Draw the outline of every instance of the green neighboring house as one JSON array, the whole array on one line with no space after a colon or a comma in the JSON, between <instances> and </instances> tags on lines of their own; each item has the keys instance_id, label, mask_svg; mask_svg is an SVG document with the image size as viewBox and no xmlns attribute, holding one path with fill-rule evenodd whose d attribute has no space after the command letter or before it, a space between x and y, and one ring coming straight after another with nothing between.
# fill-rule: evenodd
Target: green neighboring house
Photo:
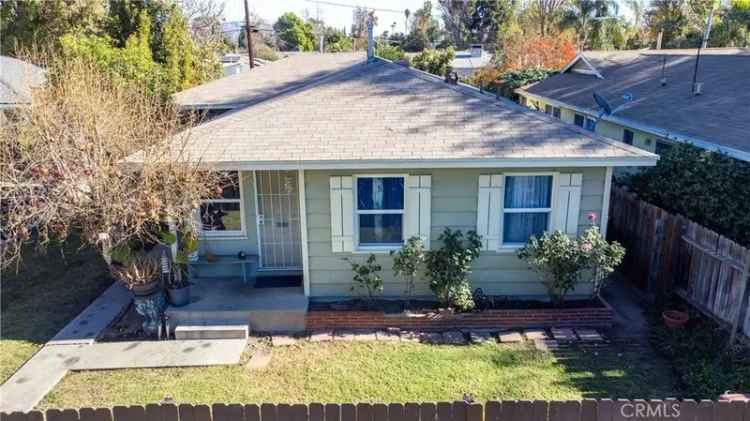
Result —
<instances>
[{"instance_id":1,"label":"green neighboring house","mask_svg":"<svg viewBox=\"0 0 750 421\"><path fill-rule=\"evenodd\" d=\"M723 152L736 159L750 162L750 50L731 48L702 49L695 86L693 82L697 50L590 51L579 54L557 74L545 80L517 90L523 104L532 109L549 114L567 123L573 124L602 135L659 154L675 142L685 142L710 150ZM613 114L600 116L600 108L593 98L594 91L601 94L614 109Z\"/></svg>"}]
</instances>

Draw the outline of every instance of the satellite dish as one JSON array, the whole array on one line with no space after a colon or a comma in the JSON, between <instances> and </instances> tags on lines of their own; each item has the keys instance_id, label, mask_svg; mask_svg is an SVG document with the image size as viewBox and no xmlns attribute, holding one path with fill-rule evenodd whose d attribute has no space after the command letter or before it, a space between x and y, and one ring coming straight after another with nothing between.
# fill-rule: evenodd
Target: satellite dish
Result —
<instances>
[{"instance_id":1,"label":"satellite dish","mask_svg":"<svg viewBox=\"0 0 750 421\"><path fill-rule=\"evenodd\" d=\"M631 92L626 92L622 95L622 99L626 102L614 108L611 105L604 97L604 96L594 91L593 96L595 101L598 105L600 110L598 118L600 118L605 115L610 115L620 110L629 102L633 100L633 96Z\"/></svg>"},{"instance_id":2,"label":"satellite dish","mask_svg":"<svg viewBox=\"0 0 750 421\"><path fill-rule=\"evenodd\" d=\"M594 91L593 96L600 109L600 118L602 114L603 115L610 115L612 112L612 108L608 102L603 96L596 92L595 93Z\"/></svg>"}]
</instances>

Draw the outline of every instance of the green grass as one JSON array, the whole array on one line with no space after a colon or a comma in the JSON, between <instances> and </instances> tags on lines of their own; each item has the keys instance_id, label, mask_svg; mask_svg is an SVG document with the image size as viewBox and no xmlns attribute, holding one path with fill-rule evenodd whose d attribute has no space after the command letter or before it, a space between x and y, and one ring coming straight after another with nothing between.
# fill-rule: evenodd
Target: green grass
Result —
<instances>
[{"instance_id":1,"label":"green grass","mask_svg":"<svg viewBox=\"0 0 750 421\"><path fill-rule=\"evenodd\" d=\"M614 350L597 356L579 351L565 359L521 345L499 345L492 343L467 346L431 345L412 343L303 343L290 347L274 348L272 362L263 370L251 371L241 365L221 367L170 369L148 369L70 373L40 404L40 408L59 407L107 406L119 404L141 404L158 401L169 395L179 402L310 402L455 400L470 392L477 400L496 399L578 399L587 397L650 398L673 396L671 375L665 365L640 352L627 353L620 359Z\"/></svg>"},{"instance_id":2,"label":"green grass","mask_svg":"<svg viewBox=\"0 0 750 421\"><path fill-rule=\"evenodd\" d=\"M29 249L18 272L14 268L4 271L0 277L0 302L1 306L0 319L0 384L6 380L47 341L53 336L112 283L105 265L98 253L89 249L78 250L78 244L71 242L62 249L57 247L50 249L47 254L35 253Z\"/></svg>"}]
</instances>

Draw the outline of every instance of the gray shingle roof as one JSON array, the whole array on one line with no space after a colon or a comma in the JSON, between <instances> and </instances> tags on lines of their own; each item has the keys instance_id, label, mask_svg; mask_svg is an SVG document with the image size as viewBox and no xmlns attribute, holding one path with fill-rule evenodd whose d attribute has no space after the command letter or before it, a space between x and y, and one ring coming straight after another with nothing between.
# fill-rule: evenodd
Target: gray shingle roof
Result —
<instances>
[{"instance_id":1,"label":"gray shingle roof","mask_svg":"<svg viewBox=\"0 0 750 421\"><path fill-rule=\"evenodd\" d=\"M525 88L527 92L585 109L598 110L593 98L593 91L600 92L614 104L623 104L622 95L627 92L633 94L633 100L616 113L616 117L662 129L673 134L696 138L722 146L750 152L750 49L707 49L702 51L697 82L703 82L702 95L696 96L691 93L696 50L668 50L601 52L587 52L582 55L599 71L605 79L600 79L595 76L571 72L555 75L539 83ZM662 67L667 81L666 86L661 87Z\"/></svg>"},{"instance_id":2,"label":"gray shingle roof","mask_svg":"<svg viewBox=\"0 0 750 421\"><path fill-rule=\"evenodd\" d=\"M228 167L235 164L320 168L353 165L374 167L389 163L431 166L520 166L607 165L647 165L655 163L656 156L636 148L610 140L508 102L501 102L463 86L451 86L437 78L378 59L372 63L350 68L286 94L226 114L190 130L187 151L194 159Z\"/></svg>"},{"instance_id":3,"label":"gray shingle roof","mask_svg":"<svg viewBox=\"0 0 750 421\"><path fill-rule=\"evenodd\" d=\"M239 74L229 76L176 93L173 98L178 106L188 109L232 109L252 104L272 96L291 90L348 67L362 64L365 60L365 55L361 53L340 53L330 54L308 53L294 53L287 57Z\"/></svg>"},{"instance_id":4,"label":"gray shingle roof","mask_svg":"<svg viewBox=\"0 0 750 421\"><path fill-rule=\"evenodd\" d=\"M0 107L11 107L30 103L31 99L32 89L44 83L45 79L45 71L41 67L7 56L0 56Z\"/></svg>"}]
</instances>

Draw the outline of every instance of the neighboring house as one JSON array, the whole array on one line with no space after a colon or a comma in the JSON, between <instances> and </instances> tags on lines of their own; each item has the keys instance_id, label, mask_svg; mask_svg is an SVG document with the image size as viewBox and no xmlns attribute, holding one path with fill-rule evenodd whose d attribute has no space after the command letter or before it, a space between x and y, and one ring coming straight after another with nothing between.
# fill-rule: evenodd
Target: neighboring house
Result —
<instances>
[{"instance_id":1,"label":"neighboring house","mask_svg":"<svg viewBox=\"0 0 750 421\"><path fill-rule=\"evenodd\" d=\"M214 115L234 109L244 107L297 88L360 62L366 57L361 53L340 53L334 54L298 53L247 71L232 75L176 93L172 98L181 110L209 112Z\"/></svg>"},{"instance_id":2,"label":"neighboring house","mask_svg":"<svg viewBox=\"0 0 750 421\"><path fill-rule=\"evenodd\" d=\"M493 55L483 49L482 44L472 44L469 49L462 51L457 51L450 65L455 72L461 77L466 77L471 75L475 71L490 64Z\"/></svg>"},{"instance_id":3,"label":"neighboring house","mask_svg":"<svg viewBox=\"0 0 750 421\"><path fill-rule=\"evenodd\" d=\"M31 103L32 90L45 82L46 78L46 73L44 69L40 67L12 57L4 56L0 56L0 109L10 109L27 106Z\"/></svg>"},{"instance_id":4,"label":"neighboring house","mask_svg":"<svg viewBox=\"0 0 750 421\"><path fill-rule=\"evenodd\" d=\"M595 212L602 230L606 229L612 168L656 165L657 155L588 132L461 84L452 86L438 77L375 58L352 57L351 62L327 55L307 55L292 70L284 63L273 63L253 71L222 79L176 95L184 107L212 106L241 107L190 130L186 155L222 171L237 184L228 184L223 194L201 205L200 254L235 256L241 251L259 258L258 274L299 275L305 295L312 299L330 299L352 295L352 270L345 258L360 258L374 252L383 268L385 298L402 296L406 284L392 274L390 253L411 236L423 237L428 248L440 247L438 238L445 228L477 231L483 238L484 252L473 265L473 288L481 287L486 294L520 297L547 297L547 291L538 278L514 253L531 236L553 228L574 236L588 226L587 213ZM238 265L201 266L201 276L241 276ZM416 296L431 296L426 280L417 284ZM223 85L226 80L246 77L247 84ZM298 71L298 81L287 77L287 71ZM582 284L575 293L588 293L589 286Z\"/></svg>"},{"instance_id":5,"label":"neighboring house","mask_svg":"<svg viewBox=\"0 0 750 421\"><path fill-rule=\"evenodd\" d=\"M702 49L699 63L696 88L692 83L696 60L696 50L663 50L587 52L578 55L558 74L538 83L517 90L523 104L565 121L614 139L654 152L660 153L675 142L686 142L709 150L720 151L740 160L750 161L750 50L744 49ZM593 97L594 92L601 94L616 109L614 113L598 118L600 110ZM623 97L628 95L633 98L627 102Z\"/></svg>"}]
</instances>

